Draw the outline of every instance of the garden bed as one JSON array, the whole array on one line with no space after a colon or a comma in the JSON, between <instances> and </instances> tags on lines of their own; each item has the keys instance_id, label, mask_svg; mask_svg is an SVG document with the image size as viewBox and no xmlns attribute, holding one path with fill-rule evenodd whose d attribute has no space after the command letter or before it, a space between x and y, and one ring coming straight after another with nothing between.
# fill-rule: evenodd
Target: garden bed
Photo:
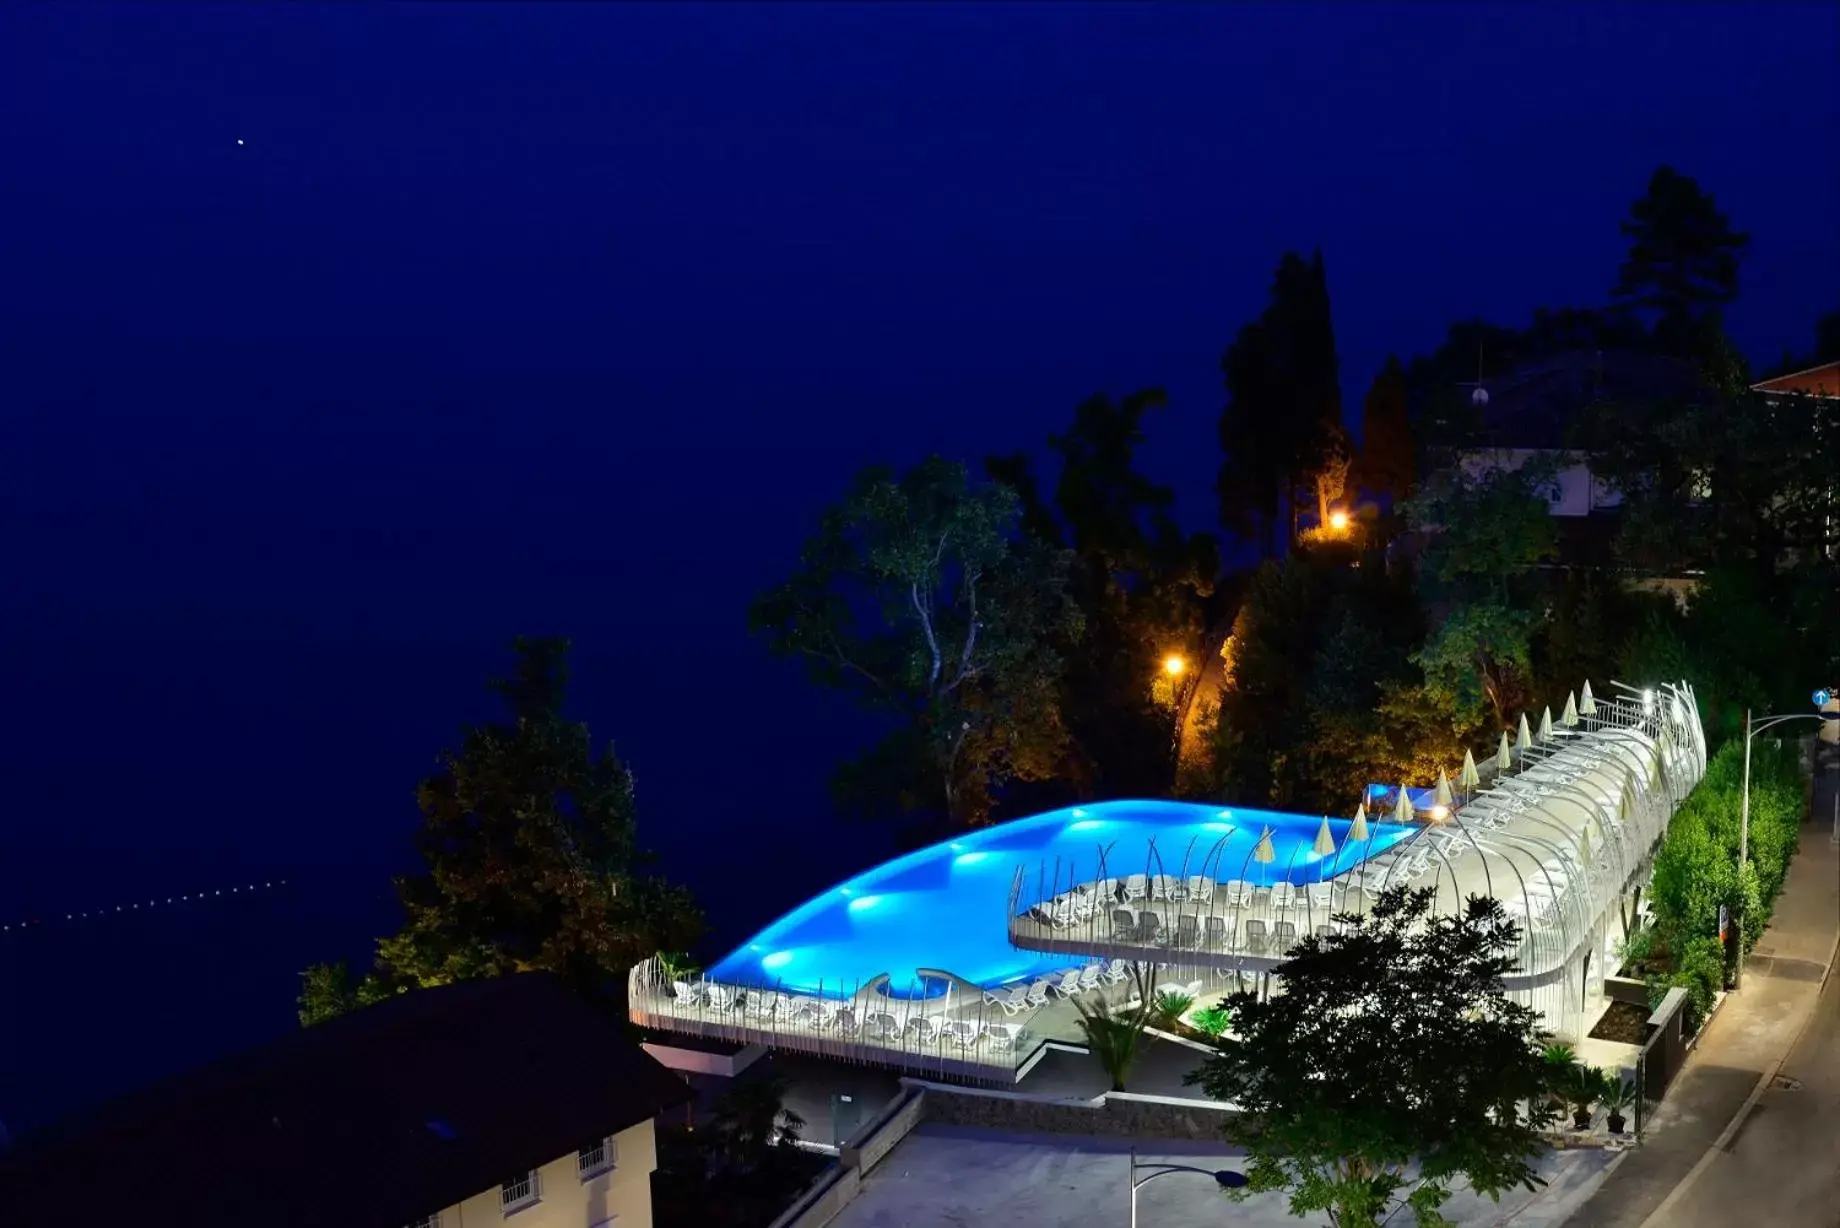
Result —
<instances>
[{"instance_id":1,"label":"garden bed","mask_svg":"<svg viewBox=\"0 0 1840 1228\"><path fill-rule=\"evenodd\" d=\"M1647 1008L1620 1001L1613 1001L1589 1033L1590 1038L1640 1046L1646 1042L1648 1032L1647 1021L1651 1013Z\"/></svg>"}]
</instances>

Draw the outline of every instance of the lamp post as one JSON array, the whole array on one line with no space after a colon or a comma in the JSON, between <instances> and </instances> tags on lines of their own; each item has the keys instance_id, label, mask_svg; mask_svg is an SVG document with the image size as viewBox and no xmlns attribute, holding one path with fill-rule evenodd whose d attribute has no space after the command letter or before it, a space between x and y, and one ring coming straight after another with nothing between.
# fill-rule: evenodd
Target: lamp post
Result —
<instances>
[{"instance_id":1,"label":"lamp post","mask_svg":"<svg viewBox=\"0 0 1840 1228\"><path fill-rule=\"evenodd\" d=\"M1246 1174L1233 1170L1208 1170L1192 1166L1175 1164L1139 1164L1134 1147L1130 1151L1129 1181L1130 1185L1130 1228L1137 1228L1137 1196L1140 1189L1151 1181L1170 1174L1183 1172L1197 1174L1211 1178L1221 1190L1244 1188L1250 1182ZM1140 1178L1139 1172L1146 1174Z\"/></svg>"},{"instance_id":2,"label":"lamp post","mask_svg":"<svg viewBox=\"0 0 1840 1228\"><path fill-rule=\"evenodd\" d=\"M1185 723L1187 701L1196 679L1185 657L1181 654L1172 652L1164 657L1161 667L1172 688L1172 704L1174 711L1171 747L1171 761L1172 781L1179 770L1183 728Z\"/></svg>"},{"instance_id":3,"label":"lamp post","mask_svg":"<svg viewBox=\"0 0 1840 1228\"><path fill-rule=\"evenodd\" d=\"M1741 797L1740 848L1740 908L1742 908L1742 871L1748 862L1749 799L1750 793L1752 741L1757 734L1778 725L1799 719L1822 721L1840 719L1840 713L1815 712L1768 715L1754 722L1752 712L1747 707L1745 720L1743 778ZM1741 911L1737 926L1738 955L1733 978L1734 990L1742 985L1744 962L1743 916Z\"/></svg>"}]
</instances>

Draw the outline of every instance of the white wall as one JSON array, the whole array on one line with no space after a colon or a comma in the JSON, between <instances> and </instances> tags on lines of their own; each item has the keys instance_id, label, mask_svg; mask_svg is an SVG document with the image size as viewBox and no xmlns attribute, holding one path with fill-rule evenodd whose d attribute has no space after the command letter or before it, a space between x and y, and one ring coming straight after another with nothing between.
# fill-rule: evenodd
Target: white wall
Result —
<instances>
[{"instance_id":1,"label":"white wall","mask_svg":"<svg viewBox=\"0 0 1840 1228\"><path fill-rule=\"evenodd\" d=\"M1560 470L1557 475L1557 485L1549 505L1552 516L1587 517L1593 510L1616 507L1622 502L1621 495L1603 481L1594 477L1585 463L1576 463ZM1535 458L1548 458L1559 454L1549 450L1501 448L1464 453L1461 464L1465 475L1473 481L1492 471L1514 471Z\"/></svg>"},{"instance_id":2,"label":"white wall","mask_svg":"<svg viewBox=\"0 0 1840 1228\"><path fill-rule=\"evenodd\" d=\"M615 1136L616 1161L613 1170L585 1180L579 1176L577 1154L573 1151L537 1170L538 1201L508 1214L501 1210L500 1189L497 1185L442 1211L437 1228L593 1228L603 1224L626 1228L652 1228L650 1177L657 1164L653 1123L650 1119Z\"/></svg>"}]
</instances>

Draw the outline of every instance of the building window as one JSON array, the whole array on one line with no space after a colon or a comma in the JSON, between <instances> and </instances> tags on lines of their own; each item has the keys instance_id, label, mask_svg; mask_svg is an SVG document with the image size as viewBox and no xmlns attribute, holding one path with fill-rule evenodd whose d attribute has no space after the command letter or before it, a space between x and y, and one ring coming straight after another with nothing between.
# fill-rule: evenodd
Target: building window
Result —
<instances>
[{"instance_id":1,"label":"building window","mask_svg":"<svg viewBox=\"0 0 1840 1228\"><path fill-rule=\"evenodd\" d=\"M511 1181L504 1182L501 1187L501 1211L507 1215L536 1203L540 1195L538 1173L534 1169Z\"/></svg>"},{"instance_id":2,"label":"building window","mask_svg":"<svg viewBox=\"0 0 1840 1228\"><path fill-rule=\"evenodd\" d=\"M609 1136L583 1148L578 1151L578 1172L583 1180L604 1173L614 1168L617 1162L617 1146L615 1140Z\"/></svg>"}]
</instances>

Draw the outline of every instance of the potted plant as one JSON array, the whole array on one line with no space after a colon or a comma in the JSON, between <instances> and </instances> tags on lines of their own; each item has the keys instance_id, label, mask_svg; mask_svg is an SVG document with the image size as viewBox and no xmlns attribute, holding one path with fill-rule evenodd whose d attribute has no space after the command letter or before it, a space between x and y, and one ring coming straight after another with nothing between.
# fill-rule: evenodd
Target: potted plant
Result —
<instances>
[{"instance_id":1,"label":"potted plant","mask_svg":"<svg viewBox=\"0 0 1840 1228\"><path fill-rule=\"evenodd\" d=\"M1580 1131L1589 1129L1592 1123L1592 1110L1602 1097L1608 1079L1601 1069L1576 1063L1570 1069L1562 1084L1564 1100L1573 1112L1573 1128Z\"/></svg>"},{"instance_id":2,"label":"potted plant","mask_svg":"<svg viewBox=\"0 0 1840 1228\"><path fill-rule=\"evenodd\" d=\"M1544 1044L1541 1054L1545 1067L1550 1101L1555 1109L1563 1109L1567 1101L1567 1090L1572 1071L1578 1066L1574 1047L1561 1041Z\"/></svg>"},{"instance_id":3,"label":"potted plant","mask_svg":"<svg viewBox=\"0 0 1840 1228\"><path fill-rule=\"evenodd\" d=\"M1608 1112L1607 1124L1610 1134L1620 1136L1625 1132L1626 1122L1624 1111L1635 1103L1635 1085L1633 1081L1623 1079L1618 1076L1606 1074L1604 1084L1599 1096L1599 1102Z\"/></svg>"}]
</instances>

